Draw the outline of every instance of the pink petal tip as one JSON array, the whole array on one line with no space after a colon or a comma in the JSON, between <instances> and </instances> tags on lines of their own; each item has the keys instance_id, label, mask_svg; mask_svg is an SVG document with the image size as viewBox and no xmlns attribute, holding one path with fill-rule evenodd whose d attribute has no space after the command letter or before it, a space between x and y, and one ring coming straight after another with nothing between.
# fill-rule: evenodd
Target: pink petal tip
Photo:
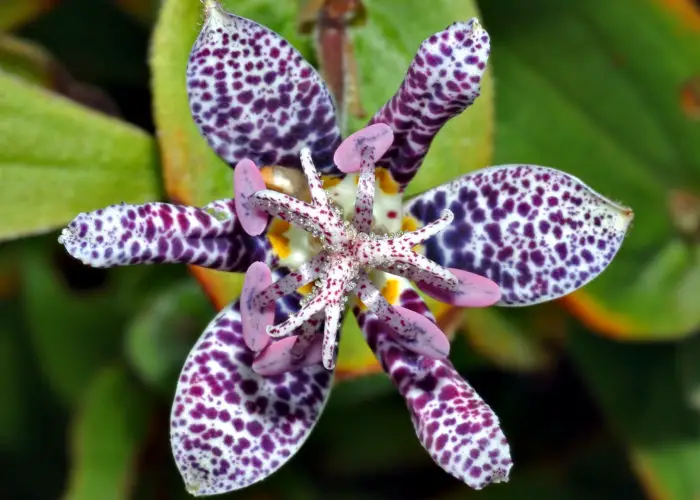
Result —
<instances>
[{"instance_id":1,"label":"pink petal tip","mask_svg":"<svg viewBox=\"0 0 700 500\"><path fill-rule=\"evenodd\" d=\"M271 340L266 330L268 326L274 323L274 301L262 308L254 306L254 299L259 293L272 284L271 272L267 265L262 262L254 262L247 270L240 300L240 312L244 340L249 349L255 352L263 350Z\"/></svg>"},{"instance_id":2,"label":"pink petal tip","mask_svg":"<svg viewBox=\"0 0 700 500\"><path fill-rule=\"evenodd\" d=\"M459 282L457 290L453 291L449 291L424 282L417 282L416 284L420 290L435 299L445 303L461 307L487 307L495 304L501 299L501 290L498 284L487 278L477 274L454 268L448 268L450 272L456 276Z\"/></svg>"},{"instance_id":3,"label":"pink petal tip","mask_svg":"<svg viewBox=\"0 0 700 500\"><path fill-rule=\"evenodd\" d=\"M306 354L301 358L295 358L292 354L292 349L297 339L297 336L291 336L274 341L271 343L257 356L252 365L253 370L258 374L262 376L272 376L291 371L294 371L307 366L316 365L321 363L322 358L320 341L312 344Z\"/></svg>"},{"instance_id":4,"label":"pink petal tip","mask_svg":"<svg viewBox=\"0 0 700 500\"><path fill-rule=\"evenodd\" d=\"M335 152L334 157L334 162L340 171L347 173L357 172L361 168L362 154L362 148L365 146L370 146L374 148L374 158L376 162L383 156L393 143L394 137L393 131L391 127L383 123L376 123L358 131L346 138L340 145Z\"/></svg>"},{"instance_id":5,"label":"pink petal tip","mask_svg":"<svg viewBox=\"0 0 700 500\"><path fill-rule=\"evenodd\" d=\"M255 192L265 190L266 186L259 170L253 162L248 159L244 159L237 164L234 170L234 182L235 204L236 212L241 225L246 233L252 236L259 236L264 230L268 221L268 217L265 212L253 206L250 199Z\"/></svg>"},{"instance_id":6,"label":"pink petal tip","mask_svg":"<svg viewBox=\"0 0 700 500\"><path fill-rule=\"evenodd\" d=\"M439 327L424 315L409 309L399 306L393 306L393 309L403 317L407 323L415 327L417 334L414 340L410 341L403 337L395 334L392 330L388 330L392 337L404 347L418 354L424 355L433 359L442 359L448 357L450 350L450 344L449 340Z\"/></svg>"}]
</instances>

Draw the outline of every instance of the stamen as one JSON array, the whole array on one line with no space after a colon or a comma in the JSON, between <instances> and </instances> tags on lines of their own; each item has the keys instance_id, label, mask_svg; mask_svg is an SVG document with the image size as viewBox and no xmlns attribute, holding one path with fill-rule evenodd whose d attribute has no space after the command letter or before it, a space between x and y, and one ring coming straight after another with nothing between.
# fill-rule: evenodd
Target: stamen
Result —
<instances>
[{"instance_id":1,"label":"stamen","mask_svg":"<svg viewBox=\"0 0 700 500\"><path fill-rule=\"evenodd\" d=\"M399 242L404 243L410 248L419 245L423 243L443 230L451 224L454 219L454 215L451 210L443 210L439 219L420 228L414 231L406 233L397 238Z\"/></svg>"},{"instance_id":2,"label":"stamen","mask_svg":"<svg viewBox=\"0 0 700 500\"><path fill-rule=\"evenodd\" d=\"M345 304L336 302L331 304L326 308L325 325L322 348L322 361L325 368L330 370L334 368L335 364L335 354L337 350L338 340L338 332L341 315Z\"/></svg>"},{"instance_id":3,"label":"stamen","mask_svg":"<svg viewBox=\"0 0 700 500\"><path fill-rule=\"evenodd\" d=\"M279 217L284 220L300 227L333 246L344 240L345 226L339 211L326 200L325 205L311 205L285 194L270 190L263 190L255 193L251 199L252 204L271 215Z\"/></svg>"},{"instance_id":4,"label":"stamen","mask_svg":"<svg viewBox=\"0 0 700 500\"><path fill-rule=\"evenodd\" d=\"M448 355L450 347L449 341L438 326L424 316L404 308L391 305L374 285L366 274L361 274L356 291L359 298L366 307L391 328L394 338L403 346L415 352L434 358L442 358Z\"/></svg>"},{"instance_id":5,"label":"stamen","mask_svg":"<svg viewBox=\"0 0 700 500\"><path fill-rule=\"evenodd\" d=\"M292 360L302 360L310 350L316 347L316 344L319 344L317 332L318 327L321 323L322 314L317 314L304 324L290 351ZM321 346L319 345L318 351L321 352Z\"/></svg>"},{"instance_id":6,"label":"stamen","mask_svg":"<svg viewBox=\"0 0 700 500\"><path fill-rule=\"evenodd\" d=\"M275 283L266 279L269 272L252 266L246 278L241 313L243 317L244 336L258 355L256 363L262 373L275 373L286 367L290 369L320 357L324 367L331 370L335 363L340 322L350 293L356 293L368 308L389 326L397 341L410 350L434 358L444 358L449 353L449 341L436 325L423 315L389 303L372 283L368 274L373 268L415 280L428 294L464 303L482 302L491 304L499 299L498 286L486 279L478 277L494 287L486 286L460 271L445 269L412 249L444 229L453 221L453 213L446 209L439 219L413 232L391 235L376 235L371 232L375 187L375 164L391 145L393 134L387 125L376 124L352 135L336 151L335 159L339 168L346 172L361 170L352 222L344 221L341 211L333 205L323 187L315 168L308 147L301 151L301 163L308 182L311 202L307 203L286 194L266 189L248 193L249 205L301 227L321 240L321 251L317 256ZM271 309L275 300L294 293L299 287L316 280L313 291L302 300L300 309L276 325L272 325ZM325 316L323 339L319 346L317 332ZM245 173L254 181L247 185L259 185L260 181L248 168ZM265 317L252 319L244 316L257 314ZM267 345L269 338L283 339Z\"/></svg>"},{"instance_id":7,"label":"stamen","mask_svg":"<svg viewBox=\"0 0 700 500\"><path fill-rule=\"evenodd\" d=\"M260 209L271 215L301 227L310 232L321 232L323 228L319 222L321 215L316 207L285 194L270 190L265 189L256 192L251 198L251 203Z\"/></svg>"},{"instance_id":8,"label":"stamen","mask_svg":"<svg viewBox=\"0 0 700 500\"><path fill-rule=\"evenodd\" d=\"M307 180L311 198L313 204L319 206L324 206L328 205L328 198L321 181L315 169L309 148L303 148L300 155L302 168Z\"/></svg>"},{"instance_id":9,"label":"stamen","mask_svg":"<svg viewBox=\"0 0 700 500\"><path fill-rule=\"evenodd\" d=\"M315 280L321 273L325 263L325 254L319 254L310 261L302 264L297 270L290 273L266 288L254 298L254 306L262 308L282 297L293 293L299 288Z\"/></svg>"},{"instance_id":10,"label":"stamen","mask_svg":"<svg viewBox=\"0 0 700 500\"><path fill-rule=\"evenodd\" d=\"M415 282L422 282L428 285L437 287L444 290L451 291L456 291L459 284L458 279L451 272L424 256L411 251L407 251L403 253L397 251L393 253L391 262L383 264L378 264L376 268L392 274L396 274L402 276Z\"/></svg>"},{"instance_id":11,"label":"stamen","mask_svg":"<svg viewBox=\"0 0 700 500\"><path fill-rule=\"evenodd\" d=\"M285 337L292 334L295 330L311 319L317 313L323 310L327 305L323 297L317 296L296 312L288 316L288 318L280 324L267 326L267 334L274 338Z\"/></svg>"},{"instance_id":12,"label":"stamen","mask_svg":"<svg viewBox=\"0 0 700 500\"><path fill-rule=\"evenodd\" d=\"M361 157L362 156L359 181L357 191L355 207L355 214L353 220L353 224L358 231L364 233L370 232L373 219L373 209L375 190L375 149L369 146L362 147Z\"/></svg>"}]
</instances>

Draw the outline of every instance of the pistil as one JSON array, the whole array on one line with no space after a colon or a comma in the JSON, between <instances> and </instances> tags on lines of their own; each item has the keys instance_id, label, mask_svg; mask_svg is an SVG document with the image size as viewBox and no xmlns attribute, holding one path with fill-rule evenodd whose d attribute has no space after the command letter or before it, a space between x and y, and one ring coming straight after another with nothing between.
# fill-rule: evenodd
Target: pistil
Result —
<instances>
[{"instance_id":1,"label":"pistil","mask_svg":"<svg viewBox=\"0 0 700 500\"><path fill-rule=\"evenodd\" d=\"M397 235L376 235L371 232L375 185L375 163L391 145L393 138L391 128L384 124L375 124L352 135L337 149L334 160L338 168L345 173L359 172L355 209L351 222L344 220L340 211L330 200L322 185L308 149L301 151L301 164L309 185L310 203L280 192L261 188L264 184L258 170L251 167L250 160L244 160L236 166L236 202L239 215L243 213L242 227L262 231L267 222L267 215L275 216L303 228L321 241L322 249L319 255L272 284L270 270L255 263L247 274L242 299L244 337L253 351L261 353L273 339L286 339L302 328L302 333L289 343L291 351L285 355L293 363L311 359L308 351L316 346L309 325L319 326L321 318L325 317L321 356L324 367L330 370L334 367L340 323L349 295L354 292L366 306L390 327L396 339L407 348L434 358L443 358L449 354L449 343L445 335L434 323L418 313L389 303L372 282L370 274L374 269L410 278L430 294L431 290L449 299L458 296L465 283L454 271L440 266L412 249L444 229L453 221L453 214L446 209L439 219L415 231ZM315 280L313 292L302 301L301 308L277 325L272 324L274 301ZM495 284L489 290L491 303L498 301L499 291Z\"/></svg>"}]
</instances>

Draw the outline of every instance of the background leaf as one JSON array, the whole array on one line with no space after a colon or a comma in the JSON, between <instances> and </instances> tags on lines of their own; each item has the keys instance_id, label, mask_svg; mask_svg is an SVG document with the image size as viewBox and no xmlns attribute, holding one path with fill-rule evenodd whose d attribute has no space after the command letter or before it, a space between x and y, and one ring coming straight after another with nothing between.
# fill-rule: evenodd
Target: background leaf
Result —
<instances>
[{"instance_id":1,"label":"background leaf","mask_svg":"<svg viewBox=\"0 0 700 500\"><path fill-rule=\"evenodd\" d=\"M68 71L60 64L42 47L38 44L9 35L0 34L0 69L46 88L50 89L90 108L118 117L120 113L117 106L111 98L99 88L76 81Z\"/></svg>"},{"instance_id":2,"label":"background leaf","mask_svg":"<svg viewBox=\"0 0 700 500\"><path fill-rule=\"evenodd\" d=\"M182 361L214 315L214 310L194 280L185 280L159 291L145 301L145 304L133 318L126 329L125 338L125 349L131 365L143 382L169 396L176 383L181 367Z\"/></svg>"},{"instance_id":3,"label":"background leaf","mask_svg":"<svg viewBox=\"0 0 700 500\"><path fill-rule=\"evenodd\" d=\"M7 34L0 34L0 68L5 71L44 87L50 87L53 85L50 65L51 61L49 54L38 45Z\"/></svg>"},{"instance_id":4,"label":"background leaf","mask_svg":"<svg viewBox=\"0 0 700 500\"><path fill-rule=\"evenodd\" d=\"M696 333L676 345L676 354L677 372L685 398L686 404L700 414L700 362L700 334Z\"/></svg>"},{"instance_id":5,"label":"background leaf","mask_svg":"<svg viewBox=\"0 0 700 500\"><path fill-rule=\"evenodd\" d=\"M462 313L463 323L461 331L466 337L471 349L494 365L506 370L526 372L546 371L554 361L554 347L562 342L566 331L566 318L560 310L548 303L542 306L525 308L494 308L472 309Z\"/></svg>"},{"instance_id":6,"label":"background leaf","mask_svg":"<svg viewBox=\"0 0 700 500\"><path fill-rule=\"evenodd\" d=\"M74 403L80 398L86 388L85 381L90 379L105 363L114 360L120 352L122 332L130 316L147 293L155 284L148 274L153 268L135 267L122 270L118 273L83 268L83 280L93 284L87 290L71 287L64 273L57 265L54 252L43 249L38 240L34 245L25 245L22 260L22 304L35 352L46 380L66 404Z\"/></svg>"},{"instance_id":7,"label":"background leaf","mask_svg":"<svg viewBox=\"0 0 700 500\"><path fill-rule=\"evenodd\" d=\"M73 427L72 446L73 471L64 500L92 500L98 498L106 500L124 500L130 498L135 479L134 475L139 453L147 434L151 411L148 398L128 376L122 367L117 365L103 369L89 384L82 406Z\"/></svg>"},{"instance_id":8,"label":"background leaf","mask_svg":"<svg viewBox=\"0 0 700 500\"><path fill-rule=\"evenodd\" d=\"M498 103L496 163L523 162L550 165L575 175L604 193L634 208L637 219L618 257L604 274L583 290L565 299L570 309L594 329L619 338L665 338L688 334L700 324L700 310L695 299L700 291L697 239L676 231L668 207L672 189L697 194L700 184L700 121L690 118L682 106L681 90L697 73L700 63L700 31L692 27L692 20L700 17L691 7L683 18L668 7L682 2L636 1L630 0L577 2L504 0L483 3L484 15L493 39L493 64L496 71Z\"/></svg>"},{"instance_id":9,"label":"background leaf","mask_svg":"<svg viewBox=\"0 0 700 500\"><path fill-rule=\"evenodd\" d=\"M159 198L155 144L147 134L131 125L103 116L5 73L0 73L0 183L3 187L3 195L0 199L0 240L47 231L69 222L77 213L123 201L137 203Z\"/></svg>"},{"instance_id":10,"label":"background leaf","mask_svg":"<svg viewBox=\"0 0 700 500\"><path fill-rule=\"evenodd\" d=\"M627 346L592 336L585 332L577 332L571 336L570 351L613 429L628 447L630 460L650 498L669 500L694 499L700 495L700 477L697 473L697 465L700 461L700 418L689 406L675 368L676 353L673 345L645 345Z\"/></svg>"},{"instance_id":11,"label":"background leaf","mask_svg":"<svg viewBox=\"0 0 700 500\"><path fill-rule=\"evenodd\" d=\"M52 7L56 0L3 0L0 4L0 31L10 30L19 26L31 20Z\"/></svg>"}]
</instances>

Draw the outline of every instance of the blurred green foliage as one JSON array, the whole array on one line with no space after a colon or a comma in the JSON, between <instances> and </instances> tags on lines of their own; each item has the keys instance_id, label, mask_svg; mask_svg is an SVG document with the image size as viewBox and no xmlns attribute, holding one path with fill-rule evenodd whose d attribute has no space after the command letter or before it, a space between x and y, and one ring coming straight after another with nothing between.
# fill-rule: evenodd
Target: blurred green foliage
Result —
<instances>
[{"instance_id":1,"label":"blurred green foliage","mask_svg":"<svg viewBox=\"0 0 700 500\"><path fill-rule=\"evenodd\" d=\"M383 374L367 375L338 383L323 419L297 457L269 480L230 497L246 499L462 499L612 499L697 500L700 496L700 249L700 5L692 0L532 0L433 0L365 0L366 17L352 28L362 106L370 113L392 94L420 40L448 23L479 12L492 37L491 76L477 105L444 130L412 189L414 193L488 163L529 162L555 166L635 208L637 222L612 267L590 286L559 303L518 310L469 311L454 317L453 361L499 414L517 463L510 483L472 493L436 467L417 442L401 400ZM200 25L200 0L4 0L0 5L0 395L0 462L4 476L2 498L82 500L188 498L172 461L168 439L169 408L180 364L214 312L201 286L219 307L238 293L239 276L197 271L197 280L179 265L96 270L69 259L56 242L57 230L77 213L113 203L166 199L199 205L230 194L230 172L198 135L188 111L183 76L187 55ZM280 31L311 60L316 60L310 37L297 31L301 0L227 0L226 7ZM367 351L346 343L348 374L368 367ZM347 128L356 130L364 121L350 116Z\"/></svg>"}]
</instances>

